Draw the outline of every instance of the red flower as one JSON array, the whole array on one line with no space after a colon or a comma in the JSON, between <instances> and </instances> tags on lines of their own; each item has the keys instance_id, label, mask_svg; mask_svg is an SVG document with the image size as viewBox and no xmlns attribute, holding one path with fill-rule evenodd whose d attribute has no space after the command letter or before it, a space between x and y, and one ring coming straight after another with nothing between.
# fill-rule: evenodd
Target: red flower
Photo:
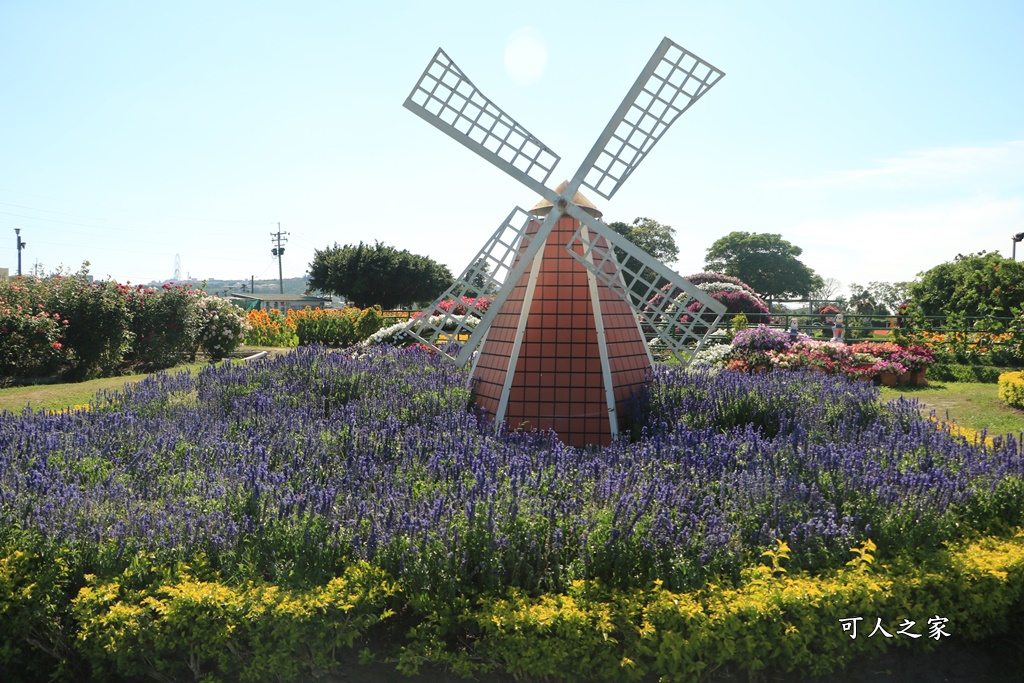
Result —
<instances>
[{"instance_id":1,"label":"red flower","mask_svg":"<svg viewBox=\"0 0 1024 683\"><path fill-rule=\"evenodd\" d=\"M62 348L62 344L58 342L53 342L51 346L55 349L57 349L58 350Z\"/></svg>"}]
</instances>

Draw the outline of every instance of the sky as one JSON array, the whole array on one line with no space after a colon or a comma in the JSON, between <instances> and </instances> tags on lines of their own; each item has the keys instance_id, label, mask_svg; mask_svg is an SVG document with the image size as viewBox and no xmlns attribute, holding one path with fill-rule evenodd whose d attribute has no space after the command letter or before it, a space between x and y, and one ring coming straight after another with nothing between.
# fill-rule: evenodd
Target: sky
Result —
<instances>
[{"instance_id":1,"label":"sky","mask_svg":"<svg viewBox=\"0 0 1024 683\"><path fill-rule=\"evenodd\" d=\"M680 258L670 266L683 276L702 270L707 248L732 231L775 233L803 250L800 259L821 276L843 284L911 280L920 272L958 256L985 250L1011 255L1011 236L1024 230L1024 1L750 1L514 2L394 2L62 1L0 1L0 267L17 270L16 228L21 228L23 272L77 269L84 260L95 277L135 283L172 278L177 254L185 279L277 278L271 232L287 231L283 276L303 276L317 248L376 241L431 257L459 274L515 205L529 208L539 199L531 190L405 110L401 105L440 46L484 94L562 157L550 185L571 177L657 45L666 36L725 72L726 76L674 124L611 201L590 195L608 222L646 216L675 228Z\"/></svg>"}]
</instances>

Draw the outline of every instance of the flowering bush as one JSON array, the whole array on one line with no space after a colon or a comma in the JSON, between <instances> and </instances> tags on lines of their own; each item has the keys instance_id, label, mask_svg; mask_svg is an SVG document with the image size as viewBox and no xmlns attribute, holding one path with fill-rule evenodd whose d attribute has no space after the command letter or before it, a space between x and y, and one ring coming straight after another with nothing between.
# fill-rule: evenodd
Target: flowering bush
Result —
<instances>
[{"instance_id":1,"label":"flowering bush","mask_svg":"<svg viewBox=\"0 0 1024 683\"><path fill-rule=\"evenodd\" d=\"M123 286L113 281L90 281L85 270L77 274L64 277L58 276L42 281L48 298L44 305L47 310L60 314L62 320L68 320L63 340L66 350L64 374L70 379L77 380L111 375L121 371L125 355L130 351L133 338L131 327L132 314Z\"/></svg>"},{"instance_id":2,"label":"flowering bush","mask_svg":"<svg viewBox=\"0 0 1024 683\"><path fill-rule=\"evenodd\" d=\"M202 322L200 341L201 347L211 361L220 361L242 344L247 327L244 311L226 299L205 296L199 299L199 315Z\"/></svg>"},{"instance_id":3,"label":"flowering bush","mask_svg":"<svg viewBox=\"0 0 1024 683\"><path fill-rule=\"evenodd\" d=\"M762 326L737 332L729 349L698 356L705 364L739 370L768 366L784 370L807 368L832 374L842 374L852 379L863 380L872 379L884 373L900 375L927 368L933 361L930 351L924 347L914 346L907 348L888 342L875 343L867 342L849 345L839 342L813 340L801 334L796 342L790 343L788 333Z\"/></svg>"},{"instance_id":4,"label":"flowering bush","mask_svg":"<svg viewBox=\"0 0 1024 683\"><path fill-rule=\"evenodd\" d=\"M735 278L721 274L709 273L700 273L685 278L726 307L726 313L721 323L727 325L737 315L743 314L751 324L761 323L770 324L772 319L767 304L745 283ZM666 307L667 312L672 313L675 306L686 305L688 311L696 315L703 306L698 302L692 301L683 289L668 284L663 286L660 293L651 298L647 305L649 311L661 305L666 296L675 302ZM707 328L699 324L694 327L696 333L703 334ZM680 319L684 322L690 322L694 319L687 314Z\"/></svg>"},{"instance_id":5,"label":"flowering bush","mask_svg":"<svg viewBox=\"0 0 1024 683\"><path fill-rule=\"evenodd\" d=\"M6 378L25 379L56 374L60 368L64 355L64 347L60 340L67 322L60 319L59 314L50 314L42 311L34 314L23 310L19 304L10 307L0 293L0 384Z\"/></svg>"},{"instance_id":6,"label":"flowering bush","mask_svg":"<svg viewBox=\"0 0 1024 683\"><path fill-rule=\"evenodd\" d=\"M176 284L166 283L159 288L147 288L140 285L133 289L122 285L120 290L127 300L131 316L132 345L126 357L127 363L139 370L146 371L167 368L187 360L194 360L199 345L203 322L198 301L205 295L188 284Z\"/></svg>"},{"instance_id":7,"label":"flowering bush","mask_svg":"<svg viewBox=\"0 0 1024 683\"><path fill-rule=\"evenodd\" d=\"M788 349L790 345L789 335L786 331L773 329L765 325L758 325L757 327L744 329L737 332L733 339L732 344L734 348L741 350L780 351Z\"/></svg>"}]
</instances>

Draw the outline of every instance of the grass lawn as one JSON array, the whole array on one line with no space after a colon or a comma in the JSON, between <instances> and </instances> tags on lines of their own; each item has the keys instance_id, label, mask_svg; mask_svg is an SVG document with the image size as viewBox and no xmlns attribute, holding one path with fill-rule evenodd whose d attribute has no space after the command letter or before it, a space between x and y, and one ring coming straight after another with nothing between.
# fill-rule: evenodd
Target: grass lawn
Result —
<instances>
[{"instance_id":1,"label":"grass lawn","mask_svg":"<svg viewBox=\"0 0 1024 683\"><path fill-rule=\"evenodd\" d=\"M45 384L0 389L0 412L6 410L19 414L28 404L35 410L44 409L50 411L59 411L77 405L87 404L97 393L105 390L113 392L119 390L127 384L139 381L145 378L149 374L138 374L104 378L73 383ZM168 372L180 372L188 370L197 372L209 364L202 362L179 365Z\"/></svg>"},{"instance_id":2,"label":"grass lawn","mask_svg":"<svg viewBox=\"0 0 1024 683\"><path fill-rule=\"evenodd\" d=\"M1024 411L1009 407L997 398L997 384L953 382L932 382L928 385L920 387L882 387L882 400L893 400L901 396L911 399L917 398L922 405L922 414L929 415L933 410L939 419L948 419L962 426L977 430L986 429L990 435L1018 434L1024 431Z\"/></svg>"},{"instance_id":3,"label":"grass lawn","mask_svg":"<svg viewBox=\"0 0 1024 683\"><path fill-rule=\"evenodd\" d=\"M4 388L0 389L0 412L6 410L19 414L26 406L31 405L34 410L60 411L73 406L86 404L99 392L120 390L125 384L139 381L150 375L146 374L137 374L112 377L73 383L49 384ZM263 351L273 354L287 353L292 350L272 347L261 347L243 346L237 352L247 356ZM176 366L167 372L198 371L208 366L207 362L197 362Z\"/></svg>"}]
</instances>

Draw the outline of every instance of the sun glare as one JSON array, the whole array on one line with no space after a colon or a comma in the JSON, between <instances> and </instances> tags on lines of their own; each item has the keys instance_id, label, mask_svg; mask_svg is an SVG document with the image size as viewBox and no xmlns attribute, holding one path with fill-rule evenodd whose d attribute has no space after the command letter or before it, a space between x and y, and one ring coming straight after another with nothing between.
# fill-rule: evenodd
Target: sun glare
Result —
<instances>
[{"instance_id":1,"label":"sun glare","mask_svg":"<svg viewBox=\"0 0 1024 683\"><path fill-rule=\"evenodd\" d=\"M525 86L537 82L542 76L546 67L547 59L547 50L542 36L537 29L530 27L521 27L512 32L506 40L505 51L505 67L509 76L516 84Z\"/></svg>"}]
</instances>

